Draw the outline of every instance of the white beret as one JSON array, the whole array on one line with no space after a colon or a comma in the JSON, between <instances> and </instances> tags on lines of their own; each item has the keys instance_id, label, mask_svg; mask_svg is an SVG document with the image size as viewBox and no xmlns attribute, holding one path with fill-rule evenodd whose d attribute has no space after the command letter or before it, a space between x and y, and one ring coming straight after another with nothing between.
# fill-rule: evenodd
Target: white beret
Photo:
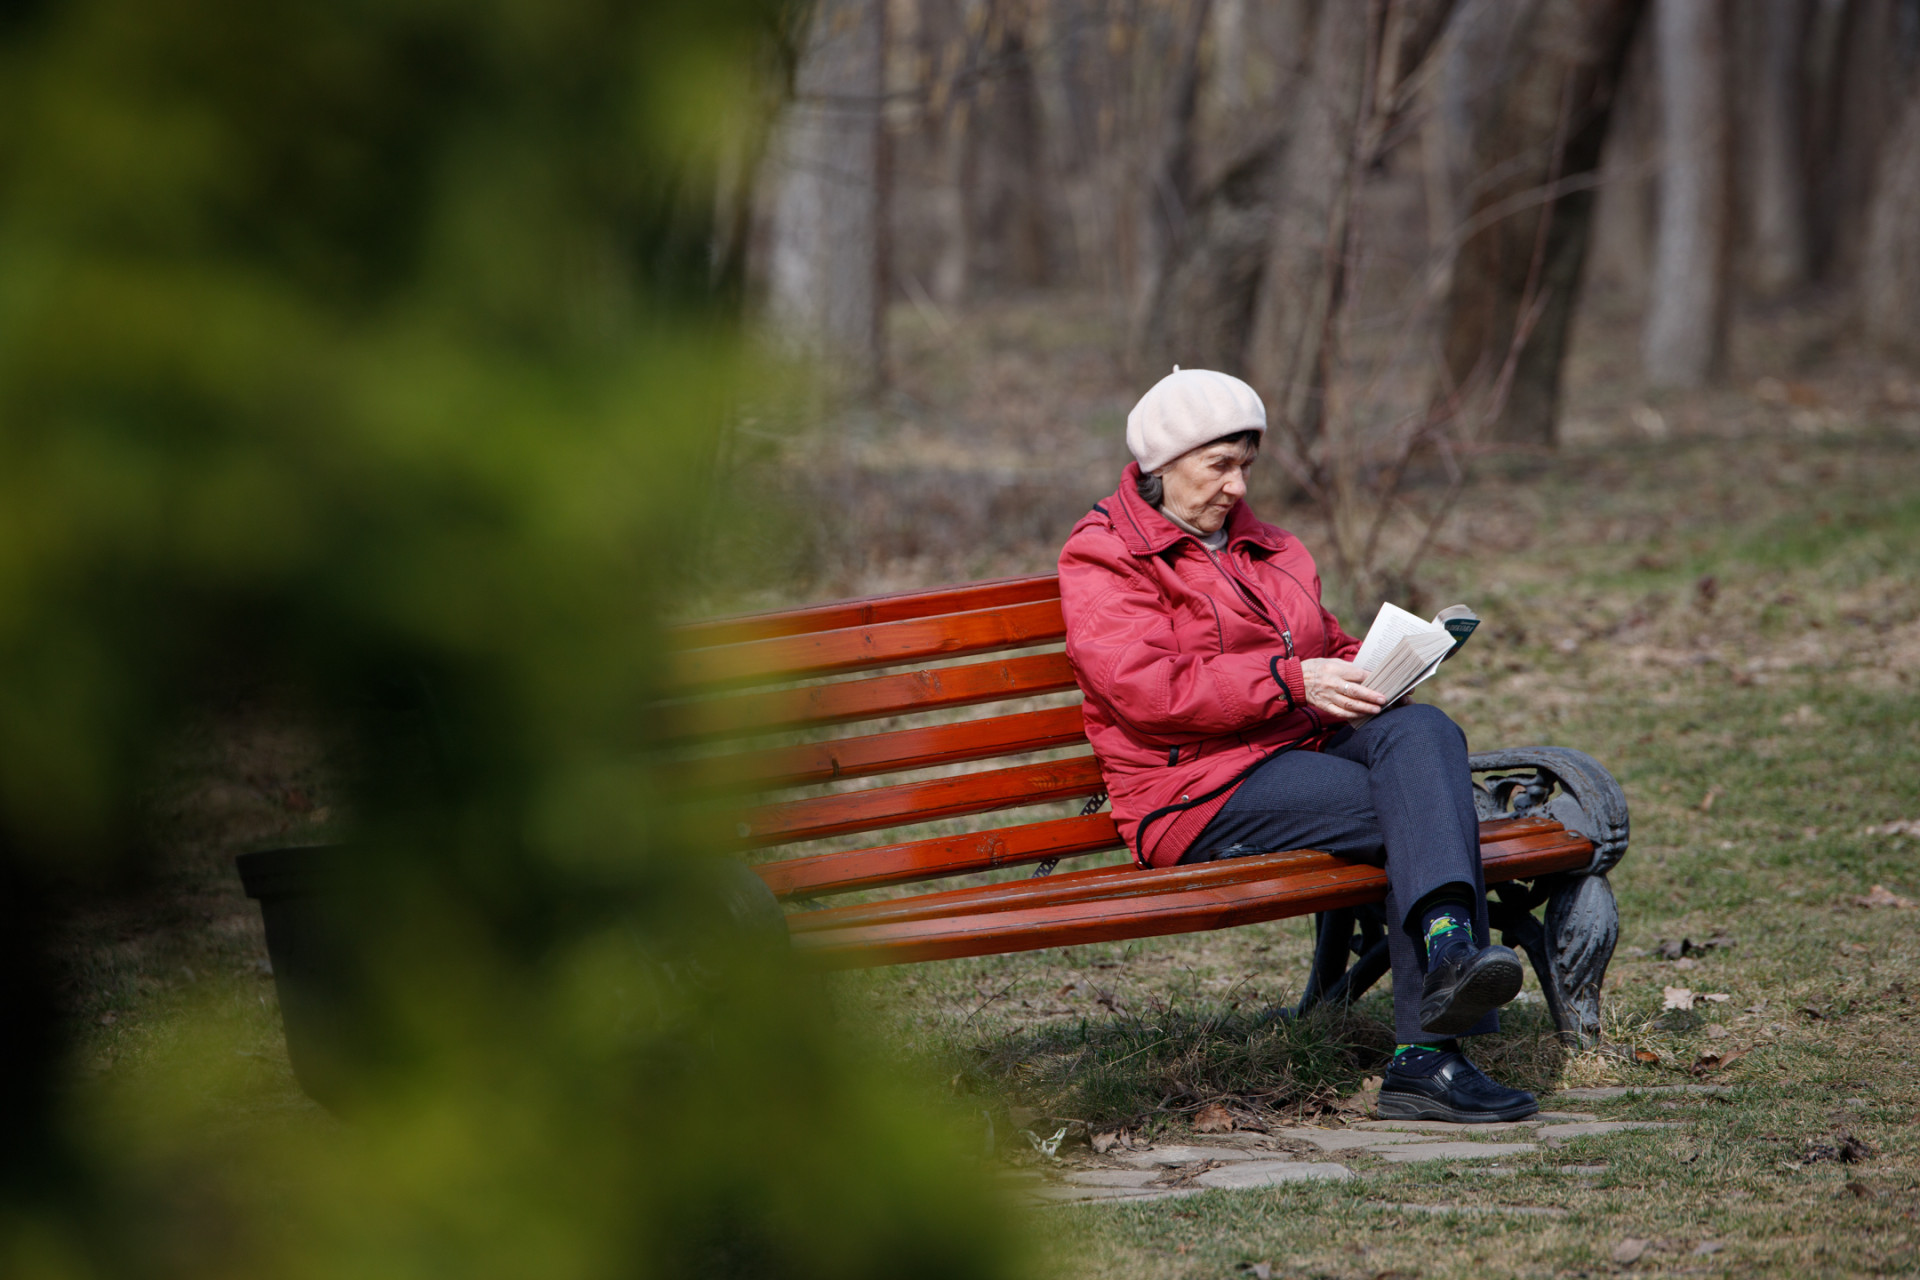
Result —
<instances>
[{"instance_id":1,"label":"white beret","mask_svg":"<svg viewBox=\"0 0 1920 1280\"><path fill-rule=\"evenodd\" d=\"M1183 370L1177 367L1144 394L1128 415L1126 443L1142 472L1149 475L1185 453L1223 437L1250 430L1263 433L1267 426L1264 404L1251 386L1232 375L1206 370Z\"/></svg>"}]
</instances>

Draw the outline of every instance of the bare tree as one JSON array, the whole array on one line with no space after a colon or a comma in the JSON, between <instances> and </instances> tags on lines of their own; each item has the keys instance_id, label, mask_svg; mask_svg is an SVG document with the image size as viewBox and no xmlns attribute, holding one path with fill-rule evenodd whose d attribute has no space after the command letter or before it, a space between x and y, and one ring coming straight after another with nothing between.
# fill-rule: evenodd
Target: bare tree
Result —
<instances>
[{"instance_id":1,"label":"bare tree","mask_svg":"<svg viewBox=\"0 0 1920 1280\"><path fill-rule=\"evenodd\" d=\"M1727 314L1725 285L1728 233L1726 24L1721 0L1654 0L1656 61L1662 108L1663 143L1659 213L1650 307L1643 333L1643 365L1650 386L1697 387L1717 376L1724 358Z\"/></svg>"},{"instance_id":2,"label":"bare tree","mask_svg":"<svg viewBox=\"0 0 1920 1280\"><path fill-rule=\"evenodd\" d=\"M1894 352L1920 360L1920 89L1910 96L1895 132L1882 157L1865 240L1861 278L1862 312L1868 335Z\"/></svg>"},{"instance_id":3,"label":"bare tree","mask_svg":"<svg viewBox=\"0 0 1920 1280\"><path fill-rule=\"evenodd\" d=\"M1810 90L1807 110L1810 217L1814 272L1819 279L1836 283L1852 283L1859 269L1866 222L1884 147L1905 103L1920 39L1920 6L1913 0L1823 0L1817 7L1807 47Z\"/></svg>"},{"instance_id":4,"label":"bare tree","mask_svg":"<svg viewBox=\"0 0 1920 1280\"><path fill-rule=\"evenodd\" d=\"M1380 155L1387 124L1404 104L1407 76L1430 52L1454 0L1302 0L1299 28L1301 65L1282 76L1263 108L1269 127L1201 186L1147 313L1144 348L1151 364L1173 360L1245 373L1283 422L1309 437L1318 429L1323 407L1327 333L1343 296L1355 185Z\"/></svg>"},{"instance_id":5,"label":"bare tree","mask_svg":"<svg viewBox=\"0 0 1920 1280\"><path fill-rule=\"evenodd\" d=\"M1552 445L1556 440L1561 374L1592 227L1597 177L1617 87L1645 0L1503 0L1462 10L1473 26L1447 60L1448 92L1473 95L1458 108L1465 144L1449 148L1465 196L1459 250L1451 274L1442 343L1449 388L1485 396L1511 360L1499 412L1487 422L1487 437L1498 442Z\"/></svg>"},{"instance_id":6,"label":"bare tree","mask_svg":"<svg viewBox=\"0 0 1920 1280\"><path fill-rule=\"evenodd\" d=\"M885 0L816 0L801 44L792 97L770 148L767 307L773 328L798 352L824 360L855 393L873 390L884 377L884 311L887 265L886 222L887 144L881 109L884 97Z\"/></svg>"},{"instance_id":7,"label":"bare tree","mask_svg":"<svg viewBox=\"0 0 1920 1280\"><path fill-rule=\"evenodd\" d=\"M1211 0L1189 0L1174 68L1174 79L1155 152L1150 158L1137 225L1139 233L1138 266L1129 348L1137 356L1148 329L1150 310L1158 300L1169 258L1185 234L1187 218L1195 197L1197 136L1196 127L1200 96L1202 42L1212 13Z\"/></svg>"},{"instance_id":8,"label":"bare tree","mask_svg":"<svg viewBox=\"0 0 1920 1280\"><path fill-rule=\"evenodd\" d=\"M1754 0L1734 10L1741 36L1742 102L1746 112L1741 124L1745 221L1749 281L1756 294L1774 298L1806 281L1809 249L1805 192L1803 60L1811 15L1809 0Z\"/></svg>"}]
</instances>

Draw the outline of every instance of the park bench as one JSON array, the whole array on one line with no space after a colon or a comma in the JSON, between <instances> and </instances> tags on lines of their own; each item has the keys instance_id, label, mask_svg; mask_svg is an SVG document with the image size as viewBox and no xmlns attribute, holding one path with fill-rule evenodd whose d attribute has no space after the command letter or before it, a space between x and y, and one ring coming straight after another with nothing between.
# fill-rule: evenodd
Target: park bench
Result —
<instances>
[{"instance_id":1,"label":"park bench","mask_svg":"<svg viewBox=\"0 0 1920 1280\"><path fill-rule=\"evenodd\" d=\"M1086 738L1064 640L1057 577L1045 574L688 624L674 634L674 687L684 694L667 707L692 792L702 777L754 795L708 811L725 817L719 835L744 854L783 904L794 950L828 967L882 965L1126 940L1313 914L1318 920L1314 961L1300 1000L1287 1014L1358 997L1388 970L1381 869L1306 849L1190 866L1097 865L1050 875L1056 864L1122 848ZM1618 930L1607 873L1626 852L1629 816L1620 787L1591 757L1563 747L1490 751L1472 756L1491 920L1506 942L1527 951L1550 1013L1563 1036L1588 1044L1598 1038L1600 989ZM978 829L978 816L1040 806L1056 810ZM901 895L896 887L965 877L972 882ZM1030 865L1034 873L980 883L983 874ZM1012 703L998 714L959 718L959 709Z\"/></svg>"}]
</instances>

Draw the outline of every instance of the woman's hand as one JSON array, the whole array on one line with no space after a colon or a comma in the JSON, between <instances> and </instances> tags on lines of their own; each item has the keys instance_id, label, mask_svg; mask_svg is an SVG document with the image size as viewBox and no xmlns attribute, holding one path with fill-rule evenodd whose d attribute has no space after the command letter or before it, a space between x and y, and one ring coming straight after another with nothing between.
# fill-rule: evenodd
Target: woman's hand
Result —
<instances>
[{"instance_id":1,"label":"woman's hand","mask_svg":"<svg viewBox=\"0 0 1920 1280\"><path fill-rule=\"evenodd\" d=\"M1351 662L1325 658L1304 660L1301 665L1307 700L1313 706L1342 720L1351 720L1360 716L1378 714L1385 707L1381 693L1362 684L1370 672Z\"/></svg>"}]
</instances>

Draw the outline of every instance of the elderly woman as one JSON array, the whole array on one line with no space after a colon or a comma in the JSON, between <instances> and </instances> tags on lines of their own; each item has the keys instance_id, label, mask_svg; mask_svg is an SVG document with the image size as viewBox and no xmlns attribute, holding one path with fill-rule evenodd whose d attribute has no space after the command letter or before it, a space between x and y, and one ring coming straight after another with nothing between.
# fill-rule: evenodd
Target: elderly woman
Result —
<instances>
[{"instance_id":1,"label":"elderly woman","mask_svg":"<svg viewBox=\"0 0 1920 1280\"><path fill-rule=\"evenodd\" d=\"M1497 1085L1464 1058L1455 1037L1494 1030L1496 1009L1517 995L1523 975L1514 951L1488 944L1485 893L1464 735L1442 711L1420 704L1384 708L1352 659L1360 645L1323 606L1315 563L1296 537L1255 517L1243 499L1267 421L1253 388L1224 373L1176 368L1141 399L1128 417L1127 443L1133 457L1117 489L1074 526L1059 560L1067 653L1085 695L1084 717L1122 835L1142 867L1186 864L1283 849L1314 848L1385 866L1397 1049L1380 1091L1380 1115L1477 1123L1518 1119L1538 1109L1532 1095Z\"/></svg>"}]
</instances>

